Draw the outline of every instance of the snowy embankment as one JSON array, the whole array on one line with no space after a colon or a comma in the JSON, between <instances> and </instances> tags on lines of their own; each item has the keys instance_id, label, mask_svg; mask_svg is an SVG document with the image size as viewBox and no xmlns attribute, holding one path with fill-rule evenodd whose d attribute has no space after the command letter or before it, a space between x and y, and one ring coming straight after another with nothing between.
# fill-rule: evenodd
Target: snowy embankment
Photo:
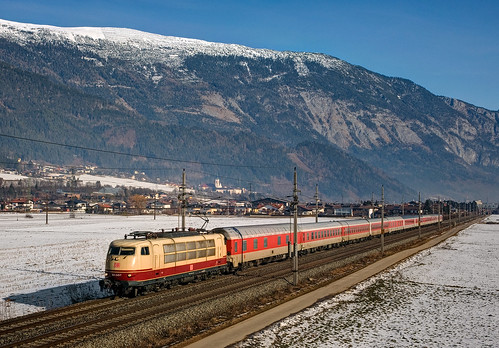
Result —
<instances>
[{"instance_id":1,"label":"snowy embankment","mask_svg":"<svg viewBox=\"0 0 499 348\"><path fill-rule=\"evenodd\" d=\"M98 282L104 275L104 262L109 243L113 240L123 238L124 235L136 230L149 231L171 230L179 225L179 217L158 215L154 221L153 216L113 216L81 214L71 219L69 214L49 214L49 224L45 224L45 214L31 214L32 218L22 214L0 214L0 251L2 266L0 277L0 320L67 305L87 299L99 298L105 295L99 289ZM255 218L211 217L207 228L261 224L266 223L283 223L290 218ZM205 221L197 217L187 217L186 224L193 227L201 227ZM311 222L314 218L305 218L299 222Z\"/></svg>"},{"instance_id":2,"label":"snowy embankment","mask_svg":"<svg viewBox=\"0 0 499 348\"><path fill-rule=\"evenodd\" d=\"M499 249L499 224L476 224L439 245L418 254L390 270L363 282L349 291L283 320L239 343L235 347L379 347L495 347L499 341ZM499 215L492 215L488 220L499 223Z\"/></svg>"}]
</instances>

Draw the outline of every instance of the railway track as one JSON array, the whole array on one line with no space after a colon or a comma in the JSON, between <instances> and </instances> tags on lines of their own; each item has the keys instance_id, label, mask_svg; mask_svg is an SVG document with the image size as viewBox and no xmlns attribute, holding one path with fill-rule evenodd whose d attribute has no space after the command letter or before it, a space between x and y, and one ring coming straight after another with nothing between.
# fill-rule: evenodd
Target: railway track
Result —
<instances>
[{"instance_id":1,"label":"railway track","mask_svg":"<svg viewBox=\"0 0 499 348\"><path fill-rule=\"evenodd\" d=\"M75 305L0 322L0 347L41 347L74 346L93 337L120 330L131 329L138 324L184 311L207 302L233 295L278 280L287 280L292 278L290 262L282 261L248 269L235 275L226 275L187 285L131 299L118 298L113 300L109 298L89 301ZM335 248L306 255L300 258L300 272L305 272L320 266L370 251L377 251L380 247L379 237L364 242L351 244L346 247ZM399 233L385 235L385 245L387 249L392 245L411 238L417 237L419 233L417 228ZM436 226L426 226L421 229L422 237L436 233ZM443 222L442 229L448 228Z\"/></svg>"}]
</instances>

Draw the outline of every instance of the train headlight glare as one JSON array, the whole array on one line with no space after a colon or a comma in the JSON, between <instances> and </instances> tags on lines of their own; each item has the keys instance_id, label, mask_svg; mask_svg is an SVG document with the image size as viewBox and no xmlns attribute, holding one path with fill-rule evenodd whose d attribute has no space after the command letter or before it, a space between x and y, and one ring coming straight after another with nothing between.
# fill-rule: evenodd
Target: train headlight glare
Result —
<instances>
[{"instance_id":1,"label":"train headlight glare","mask_svg":"<svg viewBox=\"0 0 499 348\"><path fill-rule=\"evenodd\" d=\"M129 279L132 275L133 274L131 274L126 275L128 276Z\"/></svg>"}]
</instances>

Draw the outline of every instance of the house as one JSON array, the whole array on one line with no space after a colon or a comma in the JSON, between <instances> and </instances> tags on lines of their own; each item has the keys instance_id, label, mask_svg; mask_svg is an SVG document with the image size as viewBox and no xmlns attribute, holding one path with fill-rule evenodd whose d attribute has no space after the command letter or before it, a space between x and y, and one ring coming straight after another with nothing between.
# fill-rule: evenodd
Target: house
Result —
<instances>
[{"instance_id":1,"label":"house","mask_svg":"<svg viewBox=\"0 0 499 348\"><path fill-rule=\"evenodd\" d=\"M256 209L258 214L263 215L276 215L281 213L281 212L278 208L273 206L274 205L267 204L269 205L264 205Z\"/></svg>"},{"instance_id":2,"label":"house","mask_svg":"<svg viewBox=\"0 0 499 348\"><path fill-rule=\"evenodd\" d=\"M121 213L127 210L127 206L126 202L120 201L122 202L116 202L112 203L112 207L113 213Z\"/></svg>"},{"instance_id":3,"label":"house","mask_svg":"<svg viewBox=\"0 0 499 348\"><path fill-rule=\"evenodd\" d=\"M70 211L79 212L84 212L86 211L88 202L74 198L65 202L67 207Z\"/></svg>"},{"instance_id":4,"label":"house","mask_svg":"<svg viewBox=\"0 0 499 348\"><path fill-rule=\"evenodd\" d=\"M101 213L105 214L109 214L113 212L113 207L111 204L107 203L99 203L97 204L98 208L98 212Z\"/></svg>"},{"instance_id":5,"label":"house","mask_svg":"<svg viewBox=\"0 0 499 348\"><path fill-rule=\"evenodd\" d=\"M315 207L302 205L298 205L298 214L302 216L311 216L315 215Z\"/></svg>"},{"instance_id":6,"label":"house","mask_svg":"<svg viewBox=\"0 0 499 348\"><path fill-rule=\"evenodd\" d=\"M33 210L34 206L34 205L33 201L25 198L21 198L19 199L15 199L10 201L6 206L7 210L25 212Z\"/></svg>"},{"instance_id":7,"label":"house","mask_svg":"<svg viewBox=\"0 0 499 348\"><path fill-rule=\"evenodd\" d=\"M353 209L352 207L348 207L340 206L341 207L334 208L334 215L337 216L348 217L346 216L352 217L353 215Z\"/></svg>"}]
</instances>

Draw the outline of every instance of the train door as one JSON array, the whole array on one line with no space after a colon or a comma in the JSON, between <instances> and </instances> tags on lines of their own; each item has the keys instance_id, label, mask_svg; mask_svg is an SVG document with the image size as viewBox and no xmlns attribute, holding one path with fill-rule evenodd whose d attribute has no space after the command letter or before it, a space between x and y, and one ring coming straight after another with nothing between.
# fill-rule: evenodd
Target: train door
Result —
<instances>
[{"instance_id":1,"label":"train door","mask_svg":"<svg viewBox=\"0 0 499 348\"><path fill-rule=\"evenodd\" d=\"M154 269L159 269L160 267L160 258L161 250L159 245L158 244L154 244L153 246L154 264Z\"/></svg>"}]
</instances>

